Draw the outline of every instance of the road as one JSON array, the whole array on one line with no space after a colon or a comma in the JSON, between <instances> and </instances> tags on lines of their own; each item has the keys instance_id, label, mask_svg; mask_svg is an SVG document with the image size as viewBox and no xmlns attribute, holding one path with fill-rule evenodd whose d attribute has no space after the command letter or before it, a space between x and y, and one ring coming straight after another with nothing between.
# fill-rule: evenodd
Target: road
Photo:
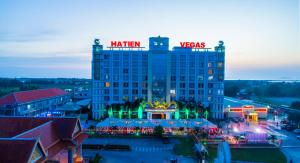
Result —
<instances>
[{"instance_id":1,"label":"road","mask_svg":"<svg viewBox=\"0 0 300 163\"><path fill-rule=\"evenodd\" d=\"M289 163L291 159L294 162L292 163L296 163L300 162L300 140L299 140L295 137L298 135L291 132L284 130L280 130L282 129L278 126L276 126L276 122L278 122L283 118L278 116L277 121L273 122L275 121L269 119L267 122L268 123L267 128L270 134L276 135L278 138L282 140L281 143L280 148L282 152L286 155L288 163Z\"/></svg>"},{"instance_id":2,"label":"road","mask_svg":"<svg viewBox=\"0 0 300 163\"><path fill-rule=\"evenodd\" d=\"M170 139L170 144L163 144L161 139L149 138L89 138L84 141L85 144L117 144L128 145L131 147L131 151L109 151L90 149L83 149L83 156L87 158L93 158L97 152L104 158L101 162L106 163L120 163L118 162L127 163L150 163L157 162L166 163L170 162L170 159L177 159L181 163L193 163L197 161L190 157L185 157L174 154L173 149L174 145L179 143L179 139Z\"/></svg>"}]
</instances>

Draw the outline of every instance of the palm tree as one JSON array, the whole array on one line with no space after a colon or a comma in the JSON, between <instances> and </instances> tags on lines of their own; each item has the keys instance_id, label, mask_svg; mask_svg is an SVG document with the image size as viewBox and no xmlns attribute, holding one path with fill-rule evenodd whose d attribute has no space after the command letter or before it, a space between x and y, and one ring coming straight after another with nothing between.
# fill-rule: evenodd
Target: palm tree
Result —
<instances>
[{"instance_id":1,"label":"palm tree","mask_svg":"<svg viewBox=\"0 0 300 163\"><path fill-rule=\"evenodd\" d=\"M156 136L161 138L163 136L164 130L162 126L158 125L159 126L155 126L154 129L153 134Z\"/></svg>"}]
</instances>

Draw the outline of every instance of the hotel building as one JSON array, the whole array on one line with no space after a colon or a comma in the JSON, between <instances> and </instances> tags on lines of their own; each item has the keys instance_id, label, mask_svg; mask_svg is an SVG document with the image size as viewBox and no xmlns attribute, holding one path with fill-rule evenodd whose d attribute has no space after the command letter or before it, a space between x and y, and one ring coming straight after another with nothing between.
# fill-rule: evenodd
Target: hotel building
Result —
<instances>
[{"instance_id":1,"label":"hotel building","mask_svg":"<svg viewBox=\"0 0 300 163\"><path fill-rule=\"evenodd\" d=\"M173 101L185 100L186 101L193 100L202 104L206 107L210 107L211 117L217 119L222 119L224 111L223 106L224 78L225 48L223 45L223 41L219 41L219 45L212 50L203 47L199 48L191 47L173 47L172 51L169 48L169 37L149 37L149 49L145 50L141 47L139 42L126 43L129 45L125 47L112 41L111 46L104 49L97 38L93 47L92 74L92 94L93 116L96 120L100 118L106 113L105 106L110 104L123 103L126 101L134 101L135 99L142 98L148 102L163 101L169 103Z\"/></svg>"}]
</instances>

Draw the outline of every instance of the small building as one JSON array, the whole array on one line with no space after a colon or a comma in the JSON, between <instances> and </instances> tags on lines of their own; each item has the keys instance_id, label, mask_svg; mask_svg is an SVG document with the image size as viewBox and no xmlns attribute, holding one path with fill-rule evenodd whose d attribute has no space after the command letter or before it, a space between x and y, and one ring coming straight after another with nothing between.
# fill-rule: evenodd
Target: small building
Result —
<instances>
[{"instance_id":1,"label":"small building","mask_svg":"<svg viewBox=\"0 0 300 163\"><path fill-rule=\"evenodd\" d=\"M232 118L239 117L247 119L247 120L256 121L261 118L262 119L267 118L268 112L268 106L263 105L251 102L252 101L246 100L241 100L234 98L228 97L224 97L224 101L225 115L227 118Z\"/></svg>"},{"instance_id":2,"label":"small building","mask_svg":"<svg viewBox=\"0 0 300 163\"><path fill-rule=\"evenodd\" d=\"M76 87L75 89L74 87L73 93L73 97L74 101L82 100L87 99L91 99L91 89L87 88L80 87Z\"/></svg>"},{"instance_id":3,"label":"small building","mask_svg":"<svg viewBox=\"0 0 300 163\"><path fill-rule=\"evenodd\" d=\"M0 162L14 162L18 163L39 162L51 163L56 162L66 163L67 162L83 162L81 153L82 150L81 145L83 141L89 135L83 133L79 118L61 118L39 117L0 117Z\"/></svg>"},{"instance_id":4,"label":"small building","mask_svg":"<svg viewBox=\"0 0 300 163\"><path fill-rule=\"evenodd\" d=\"M50 88L46 89L41 89L25 91L15 92L7 95L1 98L0 99L0 115L9 116L40 116L50 111L54 111L57 107L62 105L69 101L70 101L70 95L66 92L65 91L58 88Z\"/></svg>"}]
</instances>

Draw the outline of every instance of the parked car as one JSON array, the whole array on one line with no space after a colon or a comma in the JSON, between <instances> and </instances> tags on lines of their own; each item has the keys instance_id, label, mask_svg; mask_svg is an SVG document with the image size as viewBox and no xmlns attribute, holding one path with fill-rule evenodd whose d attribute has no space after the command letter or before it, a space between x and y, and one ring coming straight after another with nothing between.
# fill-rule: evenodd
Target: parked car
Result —
<instances>
[{"instance_id":1,"label":"parked car","mask_svg":"<svg viewBox=\"0 0 300 163\"><path fill-rule=\"evenodd\" d=\"M244 122L246 120L244 118L240 117L238 118L239 122Z\"/></svg>"},{"instance_id":2,"label":"parked car","mask_svg":"<svg viewBox=\"0 0 300 163\"><path fill-rule=\"evenodd\" d=\"M296 127L292 125L287 125L286 128L287 131L293 131Z\"/></svg>"},{"instance_id":3,"label":"parked car","mask_svg":"<svg viewBox=\"0 0 300 163\"><path fill-rule=\"evenodd\" d=\"M279 123L284 124L288 124L289 123L288 120L284 119L286 120L283 120Z\"/></svg>"},{"instance_id":4,"label":"parked car","mask_svg":"<svg viewBox=\"0 0 300 163\"><path fill-rule=\"evenodd\" d=\"M296 134L300 134L300 129L295 129L293 132Z\"/></svg>"},{"instance_id":5,"label":"parked car","mask_svg":"<svg viewBox=\"0 0 300 163\"><path fill-rule=\"evenodd\" d=\"M235 123L239 123L239 119L235 117L236 118L233 118L229 119Z\"/></svg>"}]
</instances>

